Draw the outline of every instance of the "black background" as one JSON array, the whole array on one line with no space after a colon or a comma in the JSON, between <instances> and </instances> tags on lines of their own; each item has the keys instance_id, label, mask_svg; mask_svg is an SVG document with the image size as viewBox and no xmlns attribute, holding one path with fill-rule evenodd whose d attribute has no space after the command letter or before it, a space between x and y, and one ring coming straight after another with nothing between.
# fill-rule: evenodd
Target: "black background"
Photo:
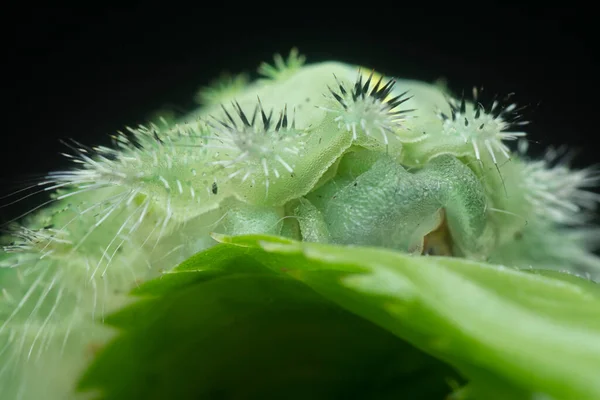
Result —
<instances>
[{"instance_id":1,"label":"black background","mask_svg":"<svg viewBox=\"0 0 600 400\"><path fill-rule=\"evenodd\" d=\"M254 73L261 60L271 61L275 52L287 53L295 45L312 62L332 59L364 65L395 76L432 81L443 76L456 92L482 84L490 92L504 93L516 92L516 101L531 105L528 116L534 122L529 131L534 147L566 144L582 149L575 165L584 166L598 161L596 144L599 111L594 40L594 13L582 4L572 3L554 8L543 8L532 5L501 6L492 2L482 2L469 6L447 3L445 10L429 2L419 9L409 3L368 3L337 5L322 3L317 7L301 3L250 3L243 7L234 3L210 4L198 2L195 6L165 2L113 7L106 3L96 6L91 3L76 7L54 2L44 6L28 4L6 14L4 54L8 55L3 74L4 99L2 129L0 177L1 192L9 192L31 176L69 165L59 153L67 149L57 139L74 138L85 144L108 143L107 135L127 125L143 123L152 111L167 106L184 112L194 106L192 99L198 88L207 84L222 71Z\"/></svg>"}]
</instances>

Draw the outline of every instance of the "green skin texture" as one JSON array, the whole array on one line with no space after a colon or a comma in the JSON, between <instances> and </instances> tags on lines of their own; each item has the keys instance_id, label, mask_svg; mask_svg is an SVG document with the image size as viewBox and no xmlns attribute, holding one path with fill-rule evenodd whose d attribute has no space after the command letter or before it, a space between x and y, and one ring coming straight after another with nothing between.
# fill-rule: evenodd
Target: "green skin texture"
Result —
<instances>
[{"instance_id":1,"label":"green skin texture","mask_svg":"<svg viewBox=\"0 0 600 400\"><path fill-rule=\"evenodd\" d=\"M307 241L308 231L315 241L347 245L381 246L418 254L422 253L424 236L432 231L442 222L444 210L457 239L455 254L482 254L481 238L486 226L486 200L484 191L473 172L452 156L441 156L434 159L424 168L415 173L411 173L393 161L384 157L380 158L366 171L352 180L352 170L338 172L336 177L301 201L296 209L303 239Z\"/></svg>"},{"instance_id":2,"label":"green skin texture","mask_svg":"<svg viewBox=\"0 0 600 400\"><path fill-rule=\"evenodd\" d=\"M518 171L499 179L485 155L482 165L473 162L473 148L461 138L439 136L441 124L433 111L437 108L447 110L444 93L433 85L411 81L398 81L394 93L410 90L413 97L401 107L415 110L403 124L396 126L386 146L378 135L366 135L359 126L357 139L334 119L338 116L319 107L336 107L336 100L323 98L328 86L336 86L333 75L351 87L356 78L357 67L340 63L331 62L305 66L276 80L259 80L234 96L246 113L251 115L258 96L265 111L275 108L274 117L284 106L295 111L295 128L276 135L289 135L291 143L301 143L298 154L287 155L285 160L294 170L290 173L270 155L265 156L272 169L266 177L259 156L249 157L250 179L242 180L243 173L231 178L233 170L211 162L233 160L241 151L223 147L217 139L198 139L201 135L215 137L210 127L202 125L190 136L181 136L175 131L161 131L163 146L147 135L144 150L123 149L120 158L110 163L108 170L96 170L95 180L105 182L101 187L58 200L22 221L30 229L42 232L49 226L63 228L65 242L33 242L25 252L0 252L0 268L0 382L2 398L19 399L43 398L48 400L77 398L70 390L91 356L90 348L106 342L114 333L101 325L101 317L129 303L128 292L140 282L154 278L200 251L215 244L211 232L235 235L254 233L276 234L309 241L387 247L420 255L424 237L441 223L442 209L447 219L456 256L504 261L494 249L517 245L512 265L532 265L529 252L513 242L513 235L524 227L522 221L509 216L490 214L490 206L498 206L505 191L513 195L506 208L512 214L526 215L529 211L519 191ZM213 114L223 118L219 105L208 105L185 117L180 124ZM279 136L272 136L266 141L276 149ZM75 193L77 189L65 188L56 195ZM542 237L541 229L531 232L535 239Z\"/></svg>"}]
</instances>

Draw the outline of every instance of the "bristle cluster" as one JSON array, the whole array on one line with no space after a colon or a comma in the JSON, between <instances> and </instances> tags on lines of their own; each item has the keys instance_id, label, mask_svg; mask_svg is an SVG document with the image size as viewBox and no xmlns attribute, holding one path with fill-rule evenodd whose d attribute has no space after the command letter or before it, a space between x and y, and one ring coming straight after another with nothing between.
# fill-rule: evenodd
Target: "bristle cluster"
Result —
<instances>
[{"instance_id":1,"label":"bristle cluster","mask_svg":"<svg viewBox=\"0 0 600 400\"><path fill-rule=\"evenodd\" d=\"M361 131L367 136L379 135L386 146L389 142L388 135L395 134L402 126L402 122L407 118L407 114L414 110L406 109L399 109L400 105L411 98L406 96L407 92L402 93L394 97L390 97L395 85L395 80L391 79L386 83L382 84L383 76L374 83L373 78L373 72L363 83L363 75L359 72L358 77L352 88L348 88L335 77L337 89L329 88L329 92L335 101L338 107L334 108L321 107L326 111L338 114L335 120L340 128L344 128L353 135L353 140L357 140Z\"/></svg>"},{"instance_id":2,"label":"bristle cluster","mask_svg":"<svg viewBox=\"0 0 600 400\"><path fill-rule=\"evenodd\" d=\"M238 94L242 92L249 82L249 77L245 74L232 75L224 74L218 79L210 83L210 85L199 90L195 97L195 101L199 104L204 105L217 105L221 103L233 99Z\"/></svg>"},{"instance_id":3,"label":"bristle cluster","mask_svg":"<svg viewBox=\"0 0 600 400\"><path fill-rule=\"evenodd\" d=\"M147 126L141 125L135 128L129 127L112 136L114 147L99 146L90 148L76 142L67 145L74 153L64 155L81 166L76 169L54 172L48 175L49 180L58 184L67 183L71 185L91 184L98 187L116 185L124 183L135 185L136 181L153 174L145 172L143 167L150 163L154 167L158 167L164 163L168 170L178 159L196 161L206 157L204 148L208 140L207 135L206 124L201 120L169 126L165 120L163 127L152 123Z\"/></svg>"},{"instance_id":4,"label":"bristle cluster","mask_svg":"<svg viewBox=\"0 0 600 400\"><path fill-rule=\"evenodd\" d=\"M473 102L467 102L464 95L458 100L454 98L449 98L450 115L440 111L438 115L443 123L443 133L447 135L459 136L472 146L477 160L482 161L481 155L482 151L486 151L496 165L500 155L510 160L510 151L504 142L514 140L526 136L526 132L509 130L514 127L528 124L530 122L522 120L521 110L516 103L509 103L511 95L499 100L496 96L492 98L487 105L483 105L479 98L482 90L473 87Z\"/></svg>"},{"instance_id":5,"label":"bristle cluster","mask_svg":"<svg viewBox=\"0 0 600 400\"><path fill-rule=\"evenodd\" d=\"M527 162L523 167L522 173L523 181L523 190L535 213L541 218L560 224L573 225L586 223L592 218L597 207L600 203L600 194L592 191L600 185L600 170L591 168L575 170L569 167L567 154L552 148L547 151L545 158L540 160Z\"/></svg>"},{"instance_id":6,"label":"bristle cluster","mask_svg":"<svg viewBox=\"0 0 600 400\"><path fill-rule=\"evenodd\" d=\"M9 237L15 239L11 243L0 248L2 250L8 253L21 253L37 251L41 252L41 259L54 251L56 245L69 245L73 243L68 238L68 234L66 231L49 227L41 229L31 229L25 226L20 226L13 229L8 232Z\"/></svg>"},{"instance_id":7,"label":"bristle cluster","mask_svg":"<svg viewBox=\"0 0 600 400\"><path fill-rule=\"evenodd\" d=\"M283 173L294 173L294 159L300 156L304 143L303 139L305 133L296 129L294 115L290 121L286 105L280 112L278 118L273 118L273 110L266 113L259 99L250 118L237 102L232 103L232 111L222 106L223 116L219 118L212 116L212 121L208 122L214 131L208 147L219 150L215 155L217 159L209 164L219 166L227 171L227 179L239 178L242 183L248 181L255 185L258 179L264 182L267 192L269 187L270 180L279 178Z\"/></svg>"},{"instance_id":8,"label":"bristle cluster","mask_svg":"<svg viewBox=\"0 0 600 400\"><path fill-rule=\"evenodd\" d=\"M259 66L258 71L259 74L271 80L281 80L286 78L300 69L305 64L306 60L305 56L299 53L298 48L292 48L288 56L287 60L284 60L280 53L274 55L274 65L264 62Z\"/></svg>"}]
</instances>

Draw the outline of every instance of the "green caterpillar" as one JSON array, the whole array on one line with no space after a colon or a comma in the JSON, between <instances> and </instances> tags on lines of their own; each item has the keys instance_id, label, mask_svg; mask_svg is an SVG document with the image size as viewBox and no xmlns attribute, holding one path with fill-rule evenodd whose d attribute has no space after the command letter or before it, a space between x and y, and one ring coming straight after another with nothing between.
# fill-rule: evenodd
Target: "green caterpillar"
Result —
<instances>
[{"instance_id":1,"label":"green caterpillar","mask_svg":"<svg viewBox=\"0 0 600 400\"><path fill-rule=\"evenodd\" d=\"M212 232L234 235L260 232L303 240L349 245L381 246L416 255L442 255L470 258L522 268L535 267L565 270L595 278L600 277L600 259L591 253L600 236L590 221L600 196L589 190L599 182L599 174L592 169L572 170L555 153L542 160L529 160L523 147L516 153L507 146L525 136L522 109L502 98L484 102L476 89L472 99L453 97L437 86L415 81L393 79L345 63L329 62L307 65L295 49L286 60L277 55L275 65L264 64L258 69L263 78L251 83L241 77L222 82L198 96L203 106L179 120L165 120L117 133L112 148L74 145L70 157L78 164L74 169L51 173L35 188L52 194L51 200L6 227L0 259L0 392L5 399L56 399L79 398L71 390L96 349L114 334L102 326L103 316L127 304L129 290L214 244Z\"/></svg>"}]
</instances>

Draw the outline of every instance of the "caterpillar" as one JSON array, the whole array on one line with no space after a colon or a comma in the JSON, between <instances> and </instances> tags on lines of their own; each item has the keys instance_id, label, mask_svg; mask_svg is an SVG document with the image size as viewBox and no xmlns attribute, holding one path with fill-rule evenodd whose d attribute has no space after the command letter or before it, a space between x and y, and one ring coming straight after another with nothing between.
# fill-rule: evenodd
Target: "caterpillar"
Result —
<instances>
[{"instance_id":1,"label":"caterpillar","mask_svg":"<svg viewBox=\"0 0 600 400\"><path fill-rule=\"evenodd\" d=\"M105 315L129 303L128 291L145 280L158 276L194 254L215 244L211 232L230 234L267 233L301 240L348 245L382 246L419 256L438 255L470 258L522 268L534 267L564 270L596 279L600 276L600 259L591 253L598 244L598 230L591 223L600 196L592 191L600 177L593 168L575 170L553 149L541 160L531 159L527 156L524 111L509 98L495 97L486 101L478 88L471 97L454 95L430 83L388 77L364 68L333 61L310 64L294 48L287 59L276 55L274 66L264 62L259 68L260 78L252 82L244 76L222 79L196 96L202 106L182 117L124 129L112 136L113 145L91 147L74 142L69 144L74 168L50 173L27 192L17 192L5 202L9 204L36 193L51 193L51 198L25 215L5 225L0 256L0 390L3 399L70 399L85 397L72 391L77 379L97 348L114 334L102 324Z\"/></svg>"}]
</instances>

